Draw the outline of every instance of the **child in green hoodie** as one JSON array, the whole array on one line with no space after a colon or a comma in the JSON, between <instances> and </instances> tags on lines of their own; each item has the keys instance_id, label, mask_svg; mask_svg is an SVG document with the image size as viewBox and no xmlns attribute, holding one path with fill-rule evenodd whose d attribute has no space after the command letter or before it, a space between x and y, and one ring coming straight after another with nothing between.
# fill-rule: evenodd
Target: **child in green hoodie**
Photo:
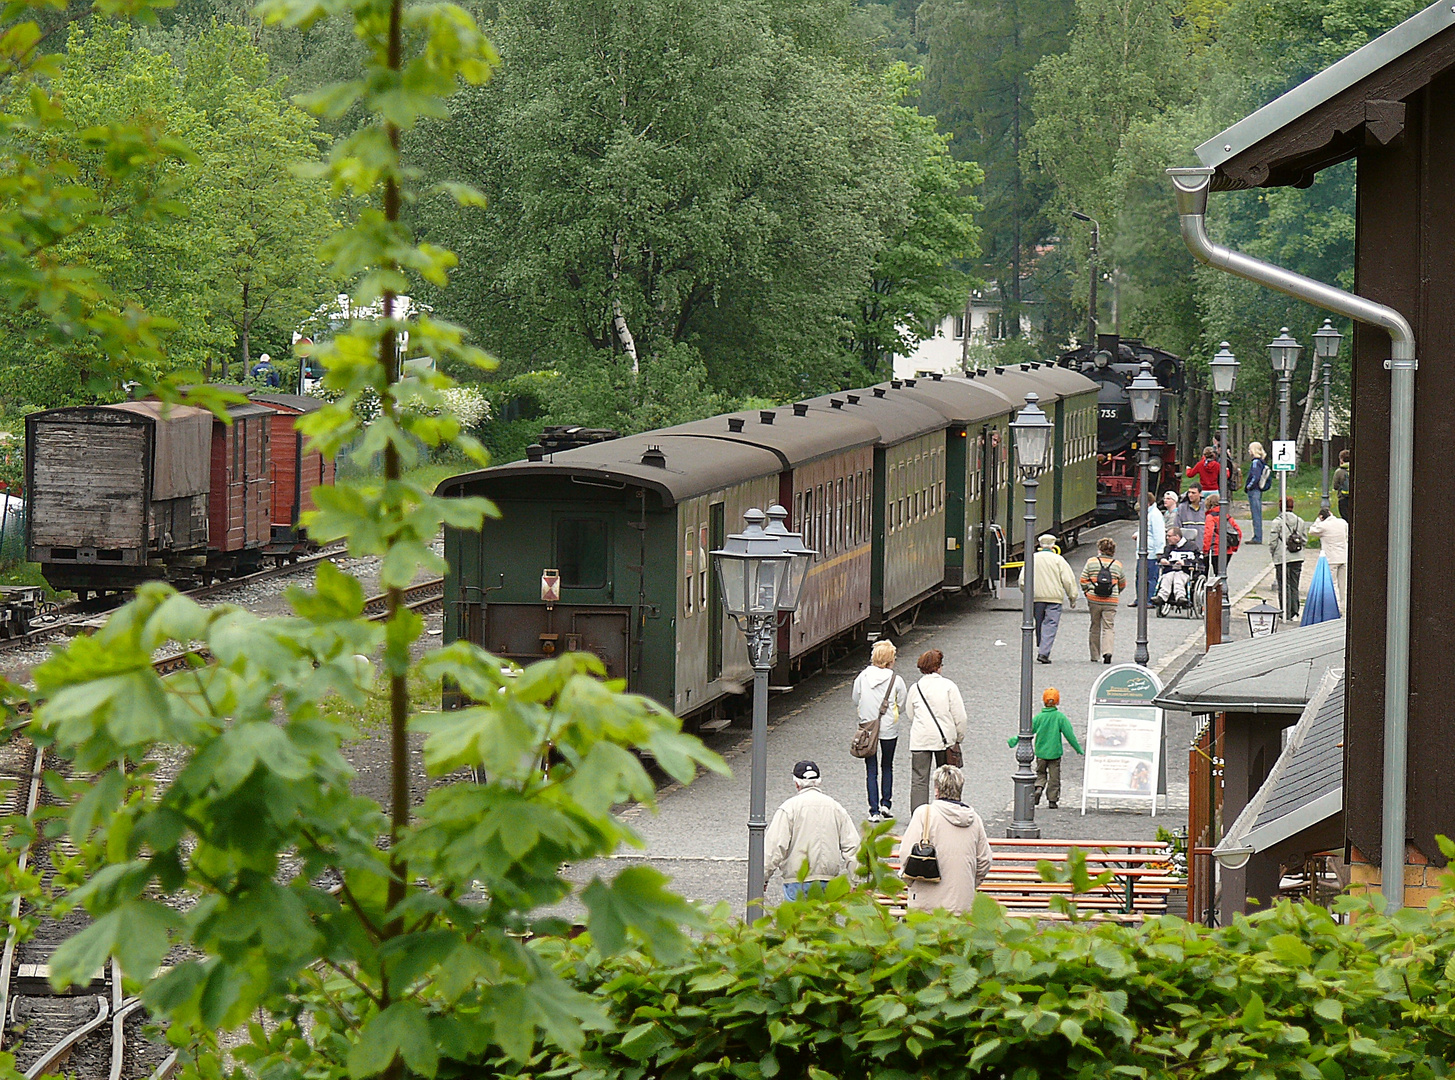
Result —
<instances>
[{"instance_id":1,"label":"child in green hoodie","mask_svg":"<svg viewBox=\"0 0 1455 1080\"><path fill-rule=\"evenodd\" d=\"M1035 798L1038 806L1043 792L1048 795L1048 806L1053 809L1058 808L1061 785L1060 769L1063 752L1063 736L1079 754L1085 755L1068 718L1059 708L1060 696L1056 688L1047 688L1043 693L1043 710L1033 718L1032 724L1036 771ZM1019 735L1012 735L1008 740L1008 745L1014 747L1018 741Z\"/></svg>"}]
</instances>

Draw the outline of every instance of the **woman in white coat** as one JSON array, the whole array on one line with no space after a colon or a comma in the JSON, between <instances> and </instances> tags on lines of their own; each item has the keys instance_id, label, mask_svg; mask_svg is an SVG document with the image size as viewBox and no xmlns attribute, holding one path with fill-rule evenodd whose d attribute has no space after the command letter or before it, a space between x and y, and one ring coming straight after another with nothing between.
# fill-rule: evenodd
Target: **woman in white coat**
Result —
<instances>
[{"instance_id":1,"label":"woman in white coat","mask_svg":"<svg viewBox=\"0 0 1455 1080\"><path fill-rule=\"evenodd\" d=\"M908 714L910 722L911 778L911 813L929 801L930 776L935 769L946 764L949 747L961 745L967 730L965 705L958 687L940 673L944 654L936 648L922 654L916 664L923 675L909 694Z\"/></svg>"},{"instance_id":2,"label":"woman in white coat","mask_svg":"<svg viewBox=\"0 0 1455 1080\"><path fill-rule=\"evenodd\" d=\"M881 718L877 751L865 758L869 821L875 823L888 819L892 820L893 760L899 735L899 719L906 706L908 690L905 681L893 671L898 651L889 640L880 640L873 646L870 665L860 673L853 684L852 699L856 707L859 725L872 723L875 718ZM881 704L886 706L881 715Z\"/></svg>"}]
</instances>

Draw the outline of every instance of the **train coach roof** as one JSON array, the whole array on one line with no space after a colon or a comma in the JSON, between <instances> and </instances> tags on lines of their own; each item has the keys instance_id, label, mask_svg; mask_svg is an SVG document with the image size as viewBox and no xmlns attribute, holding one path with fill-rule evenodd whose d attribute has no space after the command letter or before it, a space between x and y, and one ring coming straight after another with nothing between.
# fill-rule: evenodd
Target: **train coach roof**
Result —
<instances>
[{"instance_id":1,"label":"train coach roof","mask_svg":"<svg viewBox=\"0 0 1455 1080\"><path fill-rule=\"evenodd\" d=\"M926 378L906 379L902 388L890 391L894 396L921 402L939 411L946 421L958 424L970 423L1010 413L1017 403L988 383L958 378Z\"/></svg>"},{"instance_id":2,"label":"train coach roof","mask_svg":"<svg viewBox=\"0 0 1455 1080\"><path fill-rule=\"evenodd\" d=\"M831 416L814 409L805 410L802 416L792 407L726 414L657 431L651 434L674 440L685 436L763 448L775 453L784 468L794 468L855 447L874 445L880 438L880 429L867 419L837 410ZM741 431L732 430L735 421L741 421ZM772 416L772 423L763 422L766 416Z\"/></svg>"},{"instance_id":3,"label":"train coach roof","mask_svg":"<svg viewBox=\"0 0 1455 1080\"><path fill-rule=\"evenodd\" d=\"M806 401L811 414L840 414L845 417L866 420L877 430L876 446L891 446L946 426L946 419L942 410L904 395L888 383L869 388L824 395ZM836 400L842 405L834 406Z\"/></svg>"},{"instance_id":4,"label":"train coach roof","mask_svg":"<svg viewBox=\"0 0 1455 1080\"><path fill-rule=\"evenodd\" d=\"M607 441L551 454L541 462L521 461L449 477L438 485L437 492L444 495L476 493L464 489L478 486L481 493L489 495L493 484L529 483L536 479L559 478L590 484L637 486L658 492L667 507L699 495L715 492L758 477L776 475L782 468L779 458L769 450L744 444L687 435L664 439L659 431ZM659 448L665 465L651 464L650 451Z\"/></svg>"},{"instance_id":5,"label":"train coach roof","mask_svg":"<svg viewBox=\"0 0 1455 1080\"><path fill-rule=\"evenodd\" d=\"M1023 405L1027 393L1035 392L1042 404L1077 394L1094 392L1099 388L1095 382L1076 372L1049 363L1033 368L1023 365L988 369L979 373L972 381L992 387L1011 399L1017 408Z\"/></svg>"}]
</instances>

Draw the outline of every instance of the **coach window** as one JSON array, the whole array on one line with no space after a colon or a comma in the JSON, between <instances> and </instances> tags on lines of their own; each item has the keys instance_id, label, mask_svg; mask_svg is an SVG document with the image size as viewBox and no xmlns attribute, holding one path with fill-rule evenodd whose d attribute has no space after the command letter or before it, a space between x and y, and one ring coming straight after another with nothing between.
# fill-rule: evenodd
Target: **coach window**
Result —
<instances>
[{"instance_id":1,"label":"coach window","mask_svg":"<svg viewBox=\"0 0 1455 1080\"><path fill-rule=\"evenodd\" d=\"M842 551L847 546L845 532L845 482L843 478L838 478L836 483L835 532L835 540L836 550Z\"/></svg>"},{"instance_id":2,"label":"coach window","mask_svg":"<svg viewBox=\"0 0 1455 1080\"><path fill-rule=\"evenodd\" d=\"M607 582L608 540L607 521L597 518L569 518L557 520L556 528L555 558L563 588L603 588Z\"/></svg>"},{"instance_id":3,"label":"coach window","mask_svg":"<svg viewBox=\"0 0 1455 1080\"><path fill-rule=\"evenodd\" d=\"M690 525L686 530L684 544L684 563L685 583L683 608L685 616L691 616L694 610L694 593L695 562L694 555L694 528Z\"/></svg>"}]
</instances>

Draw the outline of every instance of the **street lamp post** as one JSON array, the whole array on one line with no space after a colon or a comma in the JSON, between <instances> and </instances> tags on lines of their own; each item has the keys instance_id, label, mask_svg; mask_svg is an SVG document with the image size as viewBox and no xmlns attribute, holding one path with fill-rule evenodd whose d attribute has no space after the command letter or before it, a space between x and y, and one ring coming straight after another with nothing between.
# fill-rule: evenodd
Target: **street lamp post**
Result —
<instances>
[{"instance_id":1,"label":"street lamp post","mask_svg":"<svg viewBox=\"0 0 1455 1080\"><path fill-rule=\"evenodd\" d=\"M1150 427L1156 420L1162 389L1153 375L1150 362L1142 361L1140 372L1127 388L1133 420L1139 426L1139 496L1141 503L1139 516L1137 610L1137 634L1134 663L1144 666L1149 663L1148 634L1149 581L1148 516L1153 511L1148 499L1150 453L1148 444L1151 438Z\"/></svg>"},{"instance_id":2,"label":"street lamp post","mask_svg":"<svg viewBox=\"0 0 1455 1080\"><path fill-rule=\"evenodd\" d=\"M1290 336L1288 327L1282 327L1279 336L1268 347L1272 367L1279 380L1280 425L1279 434L1280 441L1287 441L1290 405L1289 396L1290 381L1302 351L1302 346ZM1280 605L1286 617L1288 612L1287 593L1287 576L1286 565L1278 568L1280 583ZM1280 490L1278 514L1285 512L1287 501L1287 472L1280 470Z\"/></svg>"},{"instance_id":3,"label":"street lamp post","mask_svg":"<svg viewBox=\"0 0 1455 1080\"><path fill-rule=\"evenodd\" d=\"M1322 362L1323 399L1322 487L1321 492L1321 509L1327 510L1331 508L1329 461L1330 431L1330 397L1333 363L1337 357L1342 336L1332 325L1331 320L1326 319L1321 329L1314 333L1315 354Z\"/></svg>"},{"instance_id":4,"label":"street lamp post","mask_svg":"<svg viewBox=\"0 0 1455 1080\"><path fill-rule=\"evenodd\" d=\"M1022 580L1023 608L1019 729L1016 750L1017 769L1014 775L1013 819L1007 830L1007 837L1021 839L1040 838L1040 830L1034 820L1034 791L1032 710L1034 634L1034 560L1036 528L1036 499L1039 476L1049 464L1054 426L1037 404L1039 395L1027 393L1025 405L1011 425L1015 441L1015 451L1025 490L1025 524Z\"/></svg>"},{"instance_id":5,"label":"street lamp post","mask_svg":"<svg viewBox=\"0 0 1455 1080\"><path fill-rule=\"evenodd\" d=\"M1225 641L1229 639L1231 604L1227 579L1229 498L1228 487L1230 464L1228 415L1230 404L1229 397L1234 392L1239 364L1225 340L1210 363L1215 392L1219 395L1219 428L1221 451L1221 465L1219 473L1218 565L1217 574L1221 596L1219 607L1220 621L1218 640Z\"/></svg>"},{"instance_id":6,"label":"street lamp post","mask_svg":"<svg viewBox=\"0 0 1455 1080\"><path fill-rule=\"evenodd\" d=\"M1097 307L1097 289L1099 273L1099 224L1094 218L1078 211L1072 211L1072 215L1075 219L1088 223L1092 226L1092 235L1090 251L1090 268L1088 338L1087 344L1092 350L1096 348L1098 328Z\"/></svg>"},{"instance_id":7,"label":"street lamp post","mask_svg":"<svg viewBox=\"0 0 1455 1080\"><path fill-rule=\"evenodd\" d=\"M745 511L746 530L728 537L723 548L713 552L724 608L745 635L749 660L754 672L750 798L747 919L750 923L761 916L765 886L764 863L764 835L766 828L766 745L768 676L775 660L777 631L781 617L796 611L814 551L803 546L801 535L788 532L783 524L788 512L776 504L766 513L756 508Z\"/></svg>"}]
</instances>

